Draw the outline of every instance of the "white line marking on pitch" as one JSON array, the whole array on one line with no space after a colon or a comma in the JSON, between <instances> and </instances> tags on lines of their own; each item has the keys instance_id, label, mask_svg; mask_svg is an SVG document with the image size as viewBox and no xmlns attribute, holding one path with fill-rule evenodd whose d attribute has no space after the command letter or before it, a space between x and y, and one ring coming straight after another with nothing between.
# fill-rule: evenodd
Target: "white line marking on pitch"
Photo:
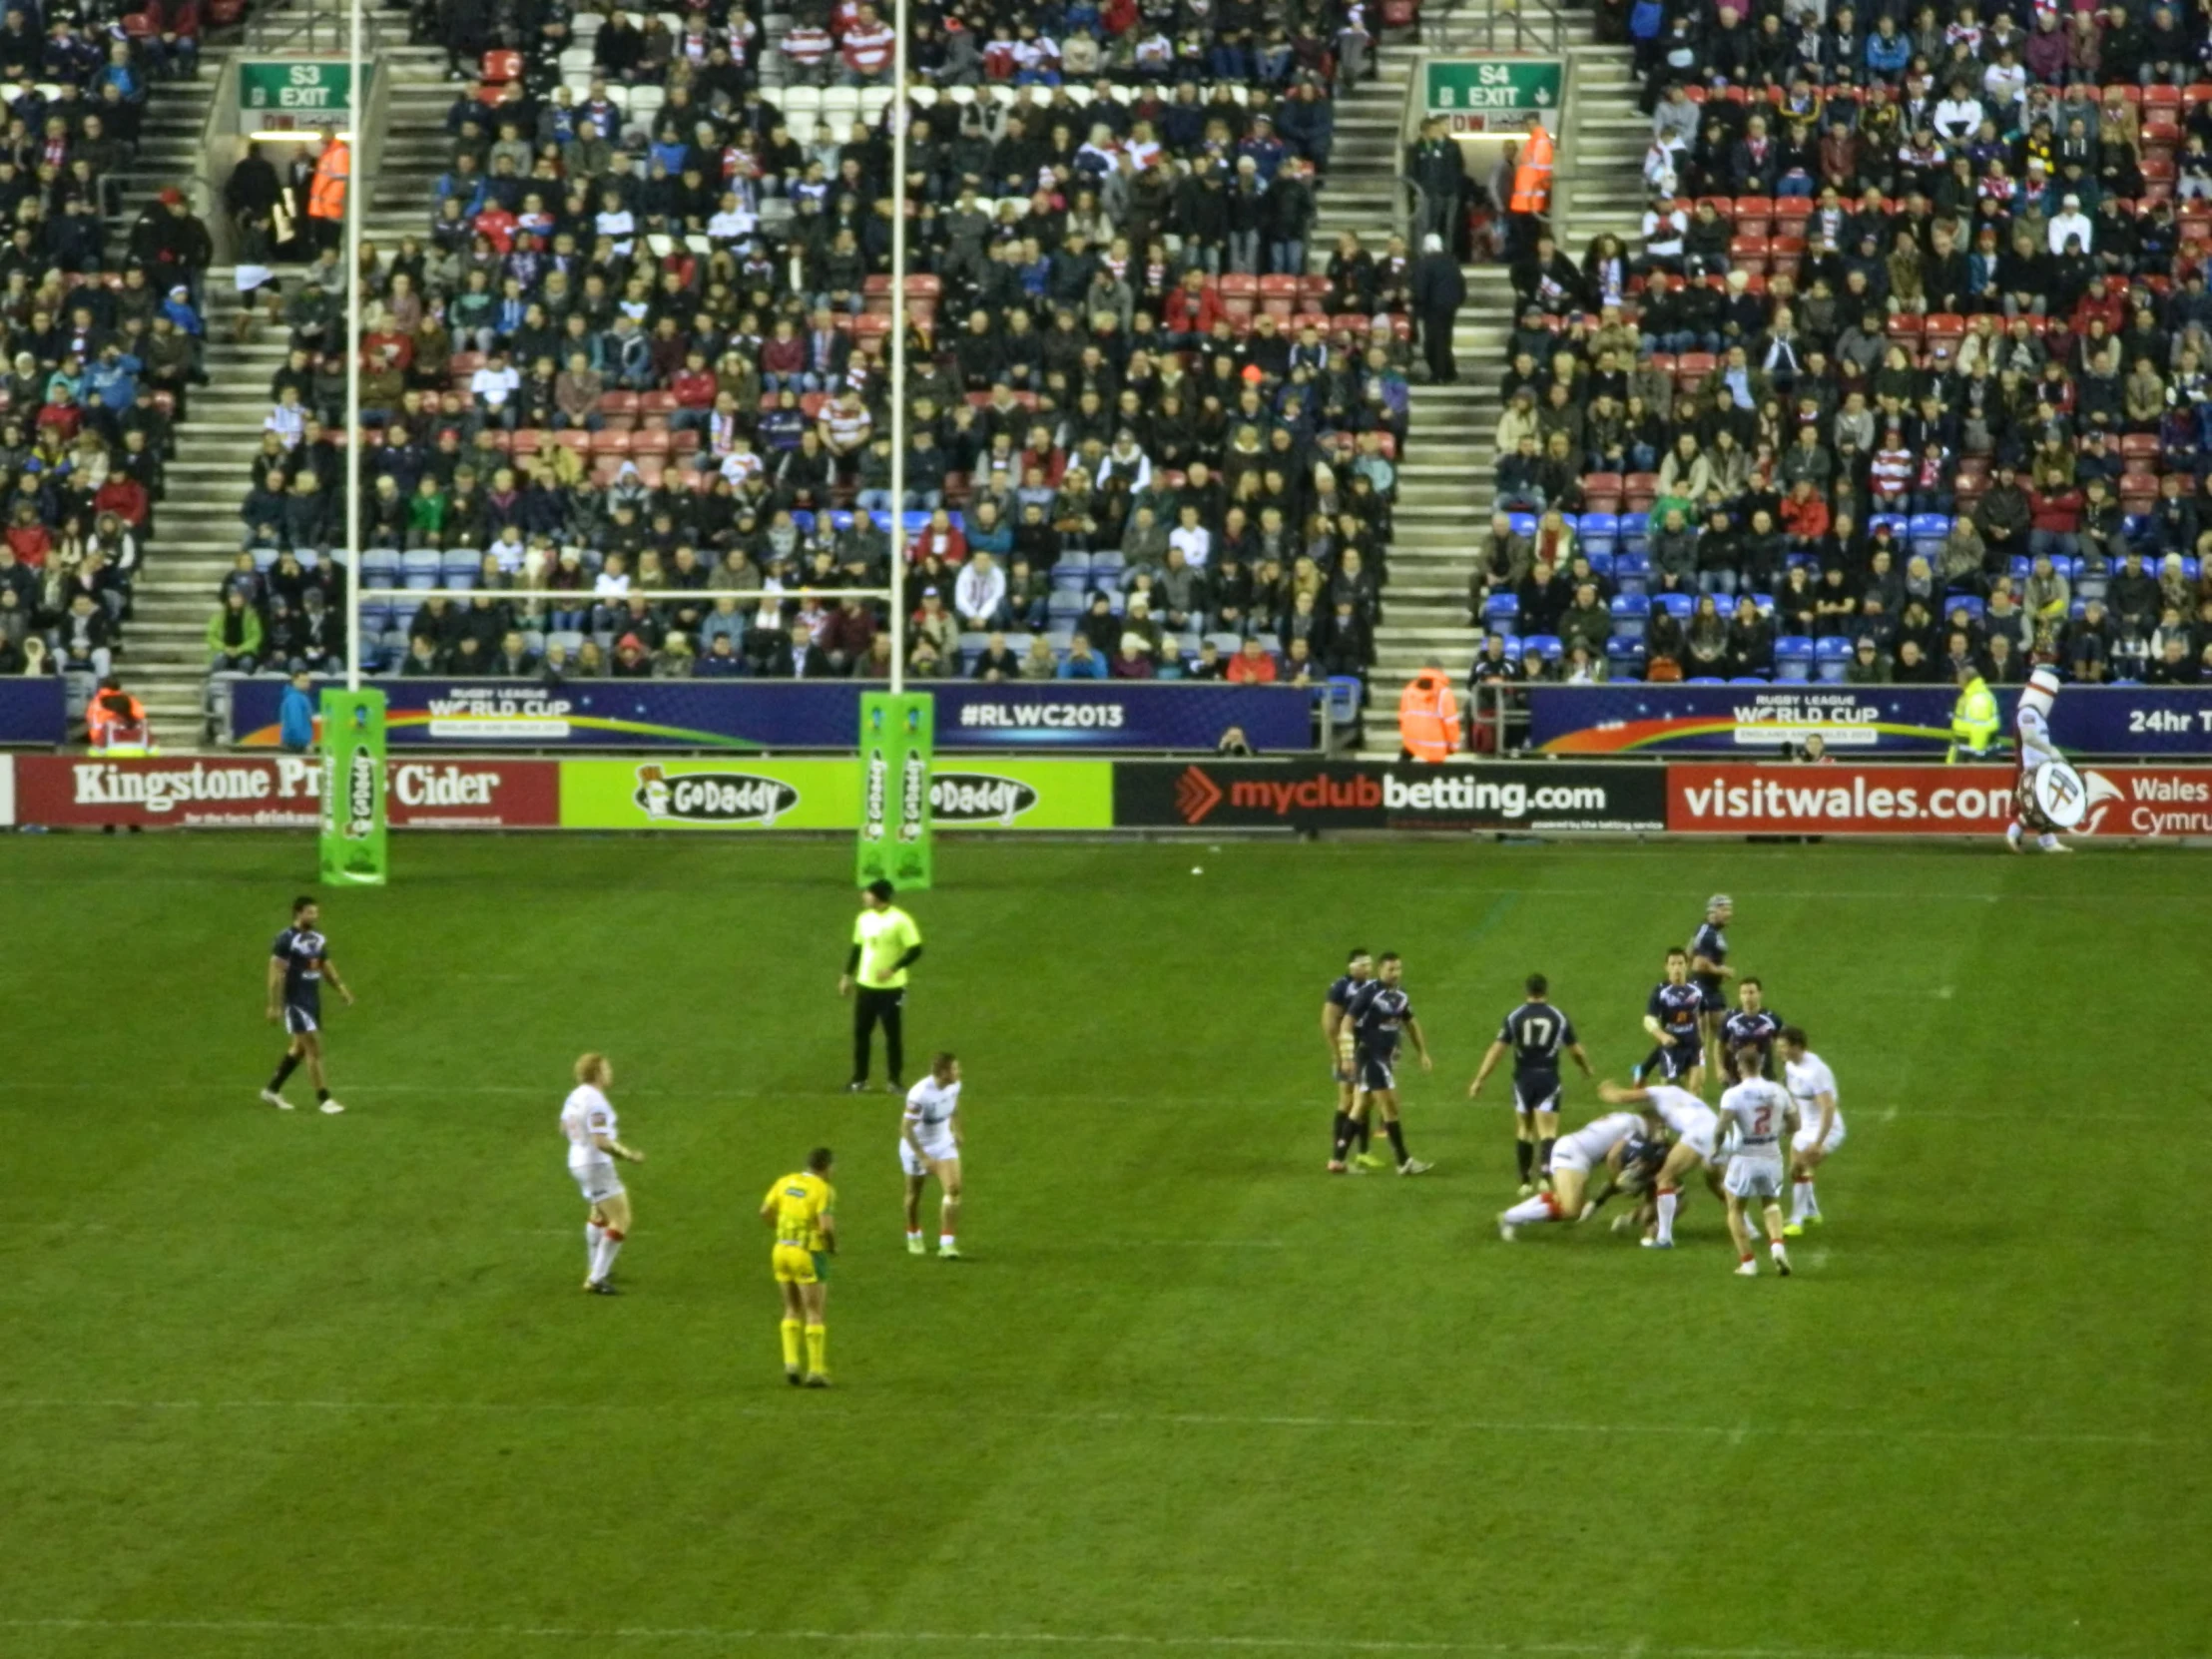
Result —
<instances>
[{"instance_id":1,"label":"white line marking on pitch","mask_svg":"<svg viewBox=\"0 0 2212 1659\"><path fill-rule=\"evenodd\" d=\"M212 1620L140 1620L85 1618L0 1618L0 1629L100 1632L203 1633L254 1636L389 1636L475 1640L762 1642L864 1645L927 1644L1056 1648L1095 1648L1481 1654L1549 1659L1622 1659L1620 1644L1608 1644L1291 1636L1115 1633L767 1630L707 1627L586 1627L543 1625L466 1625L377 1621ZM1884 1650L1783 1647L1646 1646L1641 1637L1626 1650L1630 1659L2030 1659L2026 1656L1904 1653Z\"/></svg>"},{"instance_id":2,"label":"white line marking on pitch","mask_svg":"<svg viewBox=\"0 0 2212 1659\"><path fill-rule=\"evenodd\" d=\"M1747 1421L1735 1425L1444 1418L1348 1417L1341 1415L999 1409L970 1401L956 1412L900 1406L875 1410L842 1405L838 1420L904 1422L922 1418L1051 1422L1074 1425L1325 1429L1352 1428L1470 1434L1556 1434L1586 1437L1635 1434L1725 1437L1734 1445L1755 1434L1838 1440L2068 1444L2151 1448L2200 1447L2201 1438L2101 1432L1918 1429L1883 1426L1769 1426ZM288 1399L171 1399L0 1397L0 1411L138 1410L164 1412L328 1412L523 1415L563 1412L720 1414L786 1420L791 1407L710 1398L626 1402Z\"/></svg>"},{"instance_id":3,"label":"white line marking on pitch","mask_svg":"<svg viewBox=\"0 0 2212 1659\"><path fill-rule=\"evenodd\" d=\"M1881 1118L1881 1122L1887 1125L1893 1122L1898 1118L1900 1107L1894 1104L1885 1109Z\"/></svg>"}]
</instances>

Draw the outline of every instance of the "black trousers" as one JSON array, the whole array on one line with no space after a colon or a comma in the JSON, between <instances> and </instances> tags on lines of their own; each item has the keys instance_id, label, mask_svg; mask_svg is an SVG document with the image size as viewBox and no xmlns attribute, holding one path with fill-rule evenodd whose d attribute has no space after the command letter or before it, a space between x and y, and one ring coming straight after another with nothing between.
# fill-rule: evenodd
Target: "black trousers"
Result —
<instances>
[{"instance_id":1,"label":"black trousers","mask_svg":"<svg viewBox=\"0 0 2212 1659\"><path fill-rule=\"evenodd\" d=\"M1420 314L1421 344L1433 384L1452 383L1457 377L1453 341L1454 311L1425 311Z\"/></svg>"},{"instance_id":2,"label":"black trousers","mask_svg":"<svg viewBox=\"0 0 2212 1659\"><path fill-rule=\"evenodd\" d=\"M904 989L855 987L852 1082L865 1083L870 1067L871 1039L874 1026L879 1022L883 1030L887 1077L893 1084L903 1080L902 1008Z\"/></svg>"}]
</instances>

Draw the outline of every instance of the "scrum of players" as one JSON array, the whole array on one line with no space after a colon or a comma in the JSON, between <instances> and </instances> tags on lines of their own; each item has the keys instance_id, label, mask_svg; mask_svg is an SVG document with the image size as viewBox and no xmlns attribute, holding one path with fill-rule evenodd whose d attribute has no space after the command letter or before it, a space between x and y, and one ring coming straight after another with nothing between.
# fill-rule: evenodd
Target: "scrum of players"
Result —
<instances>
[{"instance_id":1,"label":"scrum of players","mask_svg":"<svg viewBox=\"0 0 2212 1659\"><path fill-rule=\"evenodd\" d=\"M1500 1237L1512 1242L1533 1226L1588 1223L1616 1198L1624 1202L1612 1230L1638 1236L1644 1249L1669 1250L1691 1189L1702 1183L1723 1210L1739 1276L1758 1277L1760 1242L1778 1276L1792 1273L1787 1241L1821 1224L1816 1175L1846 1137L1835 1076L1804 1032L1768 1006L1760 979L1739 975L1727 964L1731 899L1716 893L1688 947L1668 950L1642 1022L1654 1045L1627 1085L1597 1083L1608 1112L1561 1135L1562 1055L1593 1081L1597 1075L1568 1015L1551 1001L1545 976L1529 975L1521 1002L1506 1013L1466 1092L1477 1100L1501 1063L1510 1058L1519 1200L1498 1217ZM1399 959L1356 950L1326 997L1321 1019L1338 1093L1330 1173L1386 1167L1365 1151L1370 1118L1381 1111L1403 1174L1407 1169L1393 1075L1398 1032L1411 1038L1425 1070L1431 1057L1404 994ZM1708 1077L1722 1086L1716 1105L1703 1098ZM1724 991L1735 981L1734 1009Z\"/></svg>"}]
</instances>

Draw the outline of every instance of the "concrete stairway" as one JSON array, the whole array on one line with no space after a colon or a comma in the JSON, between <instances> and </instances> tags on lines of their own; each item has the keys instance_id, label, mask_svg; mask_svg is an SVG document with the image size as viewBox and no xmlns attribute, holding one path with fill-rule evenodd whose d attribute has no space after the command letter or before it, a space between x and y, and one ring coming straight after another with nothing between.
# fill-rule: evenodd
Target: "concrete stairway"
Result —
<instances>
[{"instance_id":1,"label":"concrete stairway","mask_svg":"<svg viewBox=\"0 0 2212 1659\"><path fill-rule=\"evenodd\" d=\"M1494 485L1495 429L1502 408L1498 389L1513 317L1508 272L1487 264L1467 271L1470 293L1454 334L1459 384L1413 386L1408 452L1400 467L1400 492L1374 686L1375 708L1388 711L1405 680L1431 657L1457 677L1470 662L1479 639L1468 618L1467 589L1475 540L1486 531ZM1572 156L1562 147L1555 217L1564 251L1577 262L1591 237L1607 230L1631 241L1639 233L1642 208L1639 171L1650 128L1638 110L1627 48L1587 44L1568 47L1575 105ZM1387 719L1370 725L1375 747L1395 749ZM1569 11L1570 23L1589 39L1589 13Z\"/></svg>"},{"instance_id":2,"label":"concrete stairway","mask_svg":"<svg viewBox=\"0 0 2212 1659\"><path fill-rule=\"evenodd\" d=\"M238 512L248 489L248 466L270 407L269 379L286 358L286 332L263 323L245 344L232 340L231 270L212 271L208 386L196 388L178 433L178 452L168 469L168 496L157 511L156 534L137 588L124 665L134 689L145 698L163 741L175 746L203 736L207 681L204 633L243 532ZM440 80L442 56L433 49L386 48L384 59L394 77L384 163L373 182L364 233L388 253L402 233L426 230L430 179L443 168L442 121L455 89ZM203 68L203 84L212 89L215 68ZM204 121L208 102L204 92L197 107Z\"/></svg>"},{"instance_id":3,"label":"concrete stairway","mask_svg":"<svg viewBox=\"0 0 2212 1659\"><path fill-rule=\"evenodd\" d=\"M117 246L141 211L170 182L181 186L198 176L217 82L231 49L204 49L199 74L193 81L155 81L142 118L139 151L127 169L133 176L118 188ZM195 203L204 218L210 218L218 209L216 203Z\"/></svg>"},{"instance_id":4,"label":"concrete stairway","mask_svg":"<svg viewBox=\"0 0 2212 1659\"><path fill-rule=\"evenodd\" d=\"M388 258L404 234L426 240L431 218L432 186L448 166L450 139L445 130L446 113L468 87L444 79L444 53L437 48L394 45L384 47L379 61L391 78L387 96L385 132L361 233Z\"/></svg>"}]
</instances>

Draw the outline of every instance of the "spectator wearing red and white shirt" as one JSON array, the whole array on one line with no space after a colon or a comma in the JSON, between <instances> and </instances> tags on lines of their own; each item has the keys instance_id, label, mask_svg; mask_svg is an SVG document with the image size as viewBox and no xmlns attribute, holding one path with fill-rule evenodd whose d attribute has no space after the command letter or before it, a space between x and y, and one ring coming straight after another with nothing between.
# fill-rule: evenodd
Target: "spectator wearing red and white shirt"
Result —
<instances>
[{"instance_id":1,"label":"spectator wearing red and white shirt","mask_svg":"<svg viewBox=\"0 0 2212 1659\"><path fill-rule=\"evenodd\" d=\"M844 68L843 83L854 87L881 82L891 70L895 45L895 33L879 19L872 6L862 5L852 28L841 36L840 53Z\"/></svg>"},{"instance_id":2,"label":"spectator wearing red and white shirt","mask_svg":"<svg viewBox=\"0 0 2212 1659\"><path fill-rule=\"evenodd\" d=\"M1878 510L1905 511L1917 470L1915 456L1904 440L1901 428L1893 424L1888 430L1884 442L1873 457L1870 470L1870 489Z\"/></svg>"},{"instance_id":3,"label":"spectator wearing red and white shirt","mask_svg":"<svg viewBox=\"0 0 2212 1659\"><path fill-rule=\"evenodd\" d=\"M815 25L802 23L787 31L781 47L789 61L791 73L802 84L819 86L826 83L830 57L835 44L827 30Z\"/></svg>"}]
</instances>

